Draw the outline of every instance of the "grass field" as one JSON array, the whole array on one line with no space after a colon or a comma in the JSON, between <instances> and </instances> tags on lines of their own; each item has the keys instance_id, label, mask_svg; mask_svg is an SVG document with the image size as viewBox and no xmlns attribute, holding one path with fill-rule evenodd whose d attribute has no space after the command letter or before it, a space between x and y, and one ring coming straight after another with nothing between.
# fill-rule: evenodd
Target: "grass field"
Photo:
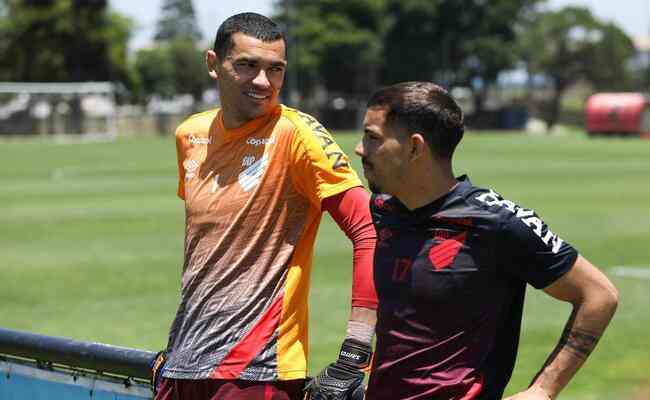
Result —
<instances>
[{"instance_id":1,"label":"grass field","mask_svg":"<svg viewBox=\"0 0 650 400\"><path fill-rule=\"evenodd\" d=\"M170 138L122 139L112 143L60 144L36 140L0 142L0 327L153 350L165 347L167 334L178 300L184 217L182 202L175 197L176 175L174 141ZM562 399L650 399L650 323L649 302L650 278L650 141L628 140L590 140L579 134L561 137L533 137L516 134L469 133L457 153L456 174L469 173L476 185L490 186L511 199L538 211L550 226L608 274L620 290L620 309L595 353L563 394ZM318 239L311 297L311 368L312 374L334 358L343 335L349 304L351 246L326 215ZM523 335L517 364L508 393L525 387L556 342L570 309L530 288L526 304ZM351 155L357 136L343 133L336 138Z\"/></svg>"}]
</instances>

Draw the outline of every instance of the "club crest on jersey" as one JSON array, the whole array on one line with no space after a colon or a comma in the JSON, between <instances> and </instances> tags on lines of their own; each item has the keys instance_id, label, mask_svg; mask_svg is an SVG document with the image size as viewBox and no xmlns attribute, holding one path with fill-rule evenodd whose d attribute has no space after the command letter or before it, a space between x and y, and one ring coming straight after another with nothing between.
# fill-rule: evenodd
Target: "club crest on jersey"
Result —
<instances>
[{"instance_id":1,"label":"club crest on jersey","mask_svg":"<svg viewBox=\"0 0 650 400\"><path fill-rule=\"evenodd\" d=\"M498 206L503 208L514 214L522 222L527 226L543 241L545 245L550 246L553 253L557 255L564 241L550 230L542 220L536 216L534 211L529 209L524 209L513 202L502 198L502 196L492 190L475 197L476 200L488 206Z\"/></svg>"},{"instance_id":2,"label":"club crest on jersey","mask_svg":"<svg viewBox=\"0 0 650 400\"><path fill-rule=\"evenodd\" d=\"M255 187L260 182L263 175L266 167L268 163L269 156L266 152L260 159L256 161L254 156L247 156L243 158L252 157L252 159L248 158L246 163L242 162L242 165L248 167L238 175L238 181L244 191L248 191Z\"/></svg>"},{"instance_id":3,"label":"club crest on jersey","mask_svg":"<svg viewBox=\"0 0 650 400\"><path fill-rule=\"evenodd\" d=\"M242 167L248 167L254 164L255 160L255 156L251 155L247 155L242 158Z\"/></svg>"},{"instance_id":4,"label":"club crest on jersey","mask_svg":"<svg viewBox=\"0 0 650 400\"><path fill-rule=\"evenodd\" d=\"M199 163L196 161L192 159L188 159L183 162L183 166L185 170L185 180L187 181L191 179L196 176L196 171L199 167Z\"/></svg>"},{"instance_id":5,"label":"club crest on jersey","mask_svg":"<svg viewBox=\"0 0 650 400\"><path fill-rule=\"evenodd\" d=\"M462 248L467 237L467 232L458 233L444 230L436 230L434 236L436 243L433 244L428 253L428 257L432 265L435 270L441 270L450 267Z\"/></svg>"}]
</instances>

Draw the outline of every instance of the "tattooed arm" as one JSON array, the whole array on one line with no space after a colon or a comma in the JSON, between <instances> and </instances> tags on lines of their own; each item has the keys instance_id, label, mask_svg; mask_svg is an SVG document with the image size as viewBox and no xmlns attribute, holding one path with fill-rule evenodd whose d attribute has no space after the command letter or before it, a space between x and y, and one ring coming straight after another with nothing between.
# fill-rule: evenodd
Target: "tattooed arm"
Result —
<instances>
[{"instance_id":1,"label":"tattooed arm","mask_svg":"<svg viewBox=\"0 0 650 400\"><path fill-rule=\"evenodd\" d=\"M511 400L538 399L542 400L555 399L559 393L568 383L585 361L594 348L613 315L618 303L618 294L616 289L606 276L584 258L579 256L571 270L544 290L549 295L560 300L570 302L573 306L573 311L566 325L558 344L534 379L529 388L525 391L508 398Z\"/></svg>"}]
</instances>

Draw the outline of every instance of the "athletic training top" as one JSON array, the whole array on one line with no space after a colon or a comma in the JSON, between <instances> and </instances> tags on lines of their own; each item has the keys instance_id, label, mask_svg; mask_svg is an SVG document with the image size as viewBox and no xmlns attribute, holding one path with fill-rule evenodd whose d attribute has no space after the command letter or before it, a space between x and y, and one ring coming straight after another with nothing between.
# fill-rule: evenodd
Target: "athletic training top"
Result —
<instances>
[{"instance_id":1,"label":"athletic training top","mask_svg":"<svg viewBox=\"0 0 650 400\"><path fill-rule=\"evenodd\" d=\"M322 125L307 114L279 105L272 113L253 120L236 129L225 129L219 109L192 116L180 125L176 133L179 174L178 195L186 201L186 230L180 306L171 328L168 347L169 356L163 372L164 377L186 379L239 379L264 381L297 379L306 377L308 289L314 242L321 216L321 200L362 184L350 166L349 160Z\"/></svg>"},{"instance_id":2,"label":"athletic training top","mask_svg":"<svg viewBox=\"0 0 650 400\"><path fill-rule=\"evenodd\" d=\"M500 399L512 373L517 351L526 283L543 289L572 268L578 252L551 231L535 213L503 198L494 191L474 187L464 175L450 193L423 207L410 211L394 197L376 194L371 200L371 210L378 237L375 255L374 279L379 300L376 349L366 400L395 399Z\"/></svg>"}]
</instances>

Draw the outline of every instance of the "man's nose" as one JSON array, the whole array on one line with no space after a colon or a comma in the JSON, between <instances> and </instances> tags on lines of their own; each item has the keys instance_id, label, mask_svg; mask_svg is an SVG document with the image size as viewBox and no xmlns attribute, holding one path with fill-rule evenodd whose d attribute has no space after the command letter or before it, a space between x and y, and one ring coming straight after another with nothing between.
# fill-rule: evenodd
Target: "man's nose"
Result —
<instances>
[{"instance_id":1,"label":"man's nose","mask_svg":"<svg viewBox=\"0 0 650 400\"><path fill-rule=\"evenodd\" d=\"M264 69L260 69L253 81L253 84L258 87L267 88L271 87L270 86L270 82L266 73Z\"/></svg>"},{"instance_id":2,"label":"man's nose","mask_svg":"<svg viewBox=\"0 0 650 400\"><path fill-rule=\"evenodd\" d=\"M362 141L359 141L354 150L357 155L361 157L365 156L364 155L364 150L363 146Z\"/></svg>"}]
</instances>

